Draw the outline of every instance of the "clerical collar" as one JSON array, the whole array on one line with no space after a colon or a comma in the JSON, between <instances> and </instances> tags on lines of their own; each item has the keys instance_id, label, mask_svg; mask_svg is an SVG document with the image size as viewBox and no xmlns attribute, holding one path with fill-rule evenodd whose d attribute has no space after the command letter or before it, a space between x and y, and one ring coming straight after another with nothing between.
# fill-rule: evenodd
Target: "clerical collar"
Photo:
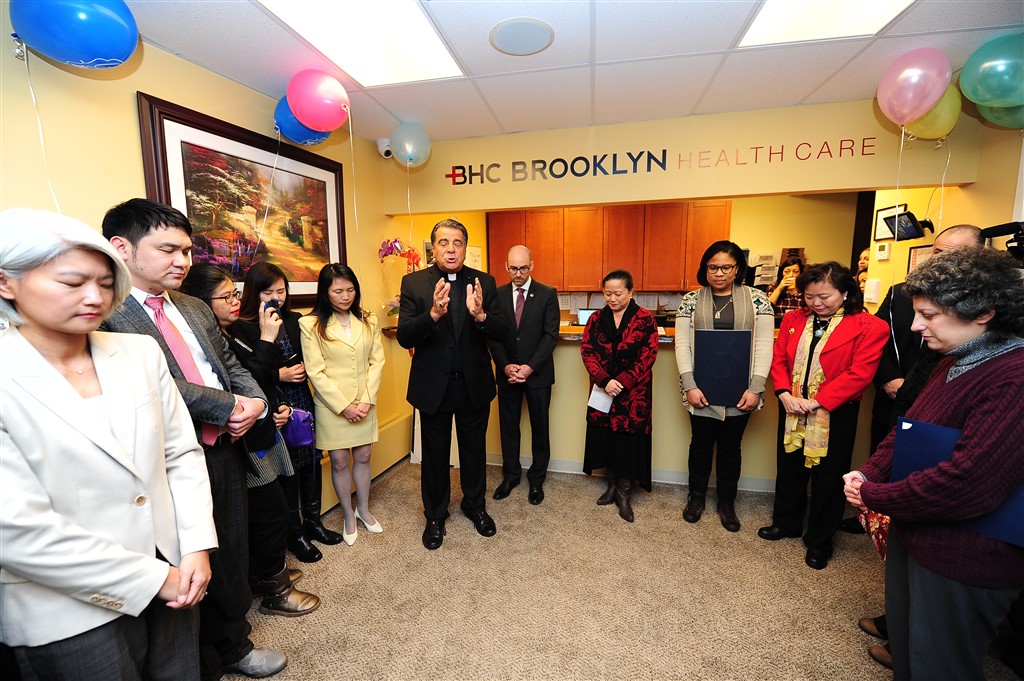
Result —
<instances>
[{"instance_id":1,"label":"clerical collar","mask_svg":"<svg viewBox=\"0 0 1024 681\"><path fill-rule=\"evenodd\" d=\"M446 273L447 275L447 279L450 281L456 281L457 279L457 273Z\"/></svg>"}]
</instances>

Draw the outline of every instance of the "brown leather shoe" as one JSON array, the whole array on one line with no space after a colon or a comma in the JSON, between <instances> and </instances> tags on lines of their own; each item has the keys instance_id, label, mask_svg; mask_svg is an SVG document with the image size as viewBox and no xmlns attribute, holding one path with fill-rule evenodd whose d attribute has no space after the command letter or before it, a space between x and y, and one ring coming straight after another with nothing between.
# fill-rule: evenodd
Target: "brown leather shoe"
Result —
<instances>
[{"instance_id":1,"label":"brown leather shoe","mask_svg":"<svg viewBox=\"0 0 1024 681\"><path fill-rule=\"evenodd\" d=\"M611 505L615 500L615 483L614 478L610 477L608 479L608 486L605 492L597 500L597 505Z\"/></svg>"},{"instance_id":2,"label":"brown leather shoe","mask_svg":"<svg viewBox=\"0 0 1024 681\"><path fill-rule=\"evenodd\" d=\"M320 606L320 599L315 595L297 590L293 585L289 577L289 570L285 568L272 578L276 585L272 593L263 599L259 609L263 614L291 617L301 616L315 611Z\"/></svg>"},{"instance_id":3,"label":"brown leather shoe","mask_svg":"<svg viewBox=\"0 0 1024 681\"><path fill-rule=\"evenodd\" d=\"M873 637L883 640L887 640L887 632L882 632L879 627L877 622L877 618L871 617L860 618L857 623L859 628L864 632Z\"/></svg>"},{"instance_id":4,"label":"brown leather shoe","mask_svg":"<svg viewBox=\"0 0 1024 681\"><path fill-rule=\"evenodd\" d=\"M630 523L634 522L634 513L631 506L630 497L632 486L632 481L624 478L616 480L615 491L615 502L618 508L618 512L620 517Z\"/></svg>"},{"instance_id":5,"label":"brown leather shoe","mask_svg":"<svg viewBox=\"0 0 1024 681\"><path fill-rule=\"evenodd\" d=\"M879 644L868 647L868 655L875 661L888 669L892 669L893 667L892 657L886 645Z\"/></svg>"}]
</instances>

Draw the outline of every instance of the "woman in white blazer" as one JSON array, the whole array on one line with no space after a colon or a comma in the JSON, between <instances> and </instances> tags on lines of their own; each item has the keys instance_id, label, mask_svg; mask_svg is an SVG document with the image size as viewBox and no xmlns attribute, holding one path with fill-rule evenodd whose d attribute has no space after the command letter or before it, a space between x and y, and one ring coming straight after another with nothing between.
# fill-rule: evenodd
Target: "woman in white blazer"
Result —
<instances>
[{"instance_id":1,"label":"woman in white blazer","mask_svg":"<svg viewBox=\"0 0 1024 681\"><path fill-rule=\"evenodd\" d=\"M0 334L0 537L0 600L3 604L0 639L12 648L23 677L45 679L199 679L196 609L210 580L209 550L217 547L208 476L192 422L156 341L147 337L94 331L131 290L130 274L119 256L97 231L76 220L42 211L11 209L0 214L0 316L6 321Z\"/></svg>"},{"instance_id":2,"label":"woman in white blazer","mask_svg":"<svg viewBox=\"0 0 1024 681\"><path fill-rule=\"evenodd\" d=\"M332 464L332 481L345 517L343 535L345 543L351 546L357 538L357 519L372 533L381 533L383 528L370 512L368 506L371 479L370 460L372 445L378 438L376 405L384 362L384 353L377 317L362 309L359 282L354 272L346 265L330 264L323 267L318 278L317 293L312 315L299 319L307 375L314 389L314 399L317 449L328 450ZM357 505L353 511L351 500L353 479L356 487ZM352 458L351 475L349 468L349 450Z\"/></svg>"}]
</instances>

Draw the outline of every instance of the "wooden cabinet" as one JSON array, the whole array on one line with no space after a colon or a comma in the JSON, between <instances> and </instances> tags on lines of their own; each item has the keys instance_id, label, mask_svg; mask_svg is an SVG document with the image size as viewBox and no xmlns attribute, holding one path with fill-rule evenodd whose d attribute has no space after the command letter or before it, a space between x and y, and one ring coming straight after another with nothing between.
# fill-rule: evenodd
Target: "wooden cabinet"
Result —
<instances>
[{"instance_id":1,"label":"wooden cabinet","mask_svg":"<svg viewBox=\"0 0 1024 681\"><path fill-rule=\"evenodd\" d=\"M686 291L699 287L696 277L703 251L713 242L730 238L731 201L706 201L543 208L488 213L488 263L490 272L501 285L507 280L504 265L508 249L515 244L526 244L531 250L535 266L533 274L538 280L564 291L599 291L602 276L613 269L625 269L633 275L636 289L642 291Z\"/></svg>"},{"instance_id":2,"label":"wooden cabinet","mask_svg":"<svg viewBox=\"0 0 1024 681\"><path fill-rule=\"evenodd\" d=\"M504 284L505 262L508 251L512 246L524 243L525 239L525 211L516 211L488 212L487 218L488 272L494 277L499 285Z\"/></svg>"},{"instance_id":3,"label":"wooden cabinet","mask_svg":"<svg viewBox=\"0 0 1024 681\"><path fill-rule=\"evenodd\" d=\"M563 286L563 208L558 208L525 210L525 239L521 242L530 249L535 266L532 275L541 282L561 290Z\"/></svg>"},{"instance_id":4,"label":"wooden cabinet","mask_svg":"<svg viewBox=\"0 0 1024 681\"><path fill-rule=\"evenodd\" d=\"M604 211L601 206L565 207L564 213L563 264L563 285L559 290L570 291L593 291L598 289L603 275L604 237L603 215Z\"/></svg>"},{"instance_id":5,"label":"wooden cabinet","mask_svg":"<svg viewBox=\"0 0 1024 681\"><path fill-rule=\"evenodd\" d=\"M718 240L727 240L730 234L731 214L731 201L717 201L715 202L696 202L688 204L687 228L686 233L684 290L691 290L700 287L697 277L700 261L706 248Z\"/></svg>"},{"instance_id":6,"label":"wooden cabinet","mask_svg":"<svg viewBox=\"0 0 1024 681\"><path fill-rule=\"evenodd\" d=\"M687 210L687 203L666 203L662 204L647 204L645 213L644 236L644 264L641 290L650 291L678 291L683 289L685 262L684 252L686 244Z\"/></svg>"},{"instance_id":7,"label":"wooden cabinet","mask_svg":"<svg viewBox=\"0 0 1024 681\"><path fill-rule=\"evenodd\" d=\"M605 206L603 231L604 239L602 264L602 271L597 279L597 283L608 272L617 269L627 270L634 276L634 286L641 287L644 265L644 230L645 208L644 204Z\"/></svg>"}]
</instances>

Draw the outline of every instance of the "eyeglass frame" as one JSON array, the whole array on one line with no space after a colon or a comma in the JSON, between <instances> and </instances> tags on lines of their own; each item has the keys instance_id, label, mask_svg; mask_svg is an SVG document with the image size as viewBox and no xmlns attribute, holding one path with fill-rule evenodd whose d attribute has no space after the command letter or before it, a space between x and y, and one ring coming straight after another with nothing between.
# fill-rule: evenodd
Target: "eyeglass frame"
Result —
<instances>
[{"instance_id":1,"label":"eyeglass frame","mask_svg":"<svg viewBox=\"0 0 1024 681\"><path fill-rule=\"evenodd\" d=\"M240 301L242 297L242 293L236 290L231 293L221 296L211 297L211 301L214 300L220 300L228 304L232 298Z\"/></svg>"},{"instance_id":2,"label":"eyeglass frame","mask_svg":"<svg viewBox=\"0 0 1024 681\"><path fill-rule=\"evenodd\" d=\"M511 274L526 274L530 272L533 266L531 262L531 264L526 266L510 266L506 265L506 270Z\"/></svg>"},{"instance_id":3,"label":"eyeglass frame","mask_svg":"<svg viewBox=\"0 0 1024 681\"><path fill-rule=\"evenodd\" d=\"M732 273L738 266L737 264L727 265L712 265L708 264L710 265L706 265L706 270L710 273L716 273L720 272L727 275Z\"/></svg>"}]
</instances>

